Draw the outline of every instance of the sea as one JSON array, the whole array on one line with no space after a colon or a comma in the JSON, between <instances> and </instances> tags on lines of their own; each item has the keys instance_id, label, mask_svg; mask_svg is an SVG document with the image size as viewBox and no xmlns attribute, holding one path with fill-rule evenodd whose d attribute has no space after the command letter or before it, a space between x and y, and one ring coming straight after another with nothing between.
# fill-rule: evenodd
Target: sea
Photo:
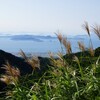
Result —
<instances>
[{"instance_id":1,"label":"sea","mask_svg":"<svg viewBox=\"0 0 100 100\"><path fill-rule=\"evenodd\" d=\"M37 56L47 57L49 56L49 52L51 52L56 55L58 52L62 52L63 54L65 53L65 49L64 48L60 43L56 36L44 35L46 36L38 35L32 35L22 34L24 35L19 34L17 35L0 35L0 49L18 56L21 49L22 50L28 55L32 55ZM69 36L65 36L68 41L70 41L72 49L72 52L78 52L80 51L77 43L78 41L83 42L86 48L89 48L90 44L90 39L88 35L76 35L72 36L68 35ZM94 49L98 47L100 47L100 40L94 33L91 37L92 42L93 46ZM63 47L63 51L62 49Z\"/></svg>"}]
</instances>

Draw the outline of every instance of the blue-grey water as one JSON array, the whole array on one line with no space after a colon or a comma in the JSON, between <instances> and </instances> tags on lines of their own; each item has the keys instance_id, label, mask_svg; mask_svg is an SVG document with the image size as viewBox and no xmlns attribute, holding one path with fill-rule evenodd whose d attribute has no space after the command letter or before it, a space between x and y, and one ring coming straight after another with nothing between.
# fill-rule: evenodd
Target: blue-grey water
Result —
<instances>
[{"instance_id":1,"label":"blue-grey water","mask_svg":"<svg viewBox=\"0 0 100 100\"><path fill-rule=\"evenodd\" d=\"M0 36L0 49L1 49L8 52L16 54L20 51L21 48L24 52L29 53L31 53L35 55L39 55L43 56L47 55L49 51L52 52L56 53L60 51L61 51L61 46L57 38L56 37L52 37L48 36L42 37L36 36L34 39L34 36L25 36L25 38L23 34L23 36L18 35L20 36L16 36L17 35L13 36ZM87 49L88 46L89 48L89 37L85 35L78 35L76 36L71 36L67 37L68 39L71 43L72 47L72 51L74 52L78 52L79 50L77 43L79 41L85 42L84 43ZM90 38L92 38L92 42L93 42L94 49L100 46L100 41L96 35L94 35ZM29 38L26 38L27 37Z\"/></svg>"}]
</instances>

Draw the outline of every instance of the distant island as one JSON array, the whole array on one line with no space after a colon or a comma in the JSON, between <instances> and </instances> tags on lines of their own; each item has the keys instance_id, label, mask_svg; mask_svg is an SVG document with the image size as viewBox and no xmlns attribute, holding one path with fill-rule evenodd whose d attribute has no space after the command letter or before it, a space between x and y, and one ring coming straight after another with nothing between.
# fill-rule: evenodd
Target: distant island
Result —
<instances>
[{"instance_id":1,"label":"distant island","mask_svg":"<svg viewBox=\"0 0 100 100\"><path fill-rule=\"evenodd\" d=\"M10 35L0 36L0 37L9 38L12 40L15 40L20 41L18 40L24 41L29 40L30 41L43 42L44 38L46 40L50 39L54 39L57 38L49 35L45 36L41 35L30 35L24 34L26 35L12 35L8 36Z\"/></svg>"}]
</instances>

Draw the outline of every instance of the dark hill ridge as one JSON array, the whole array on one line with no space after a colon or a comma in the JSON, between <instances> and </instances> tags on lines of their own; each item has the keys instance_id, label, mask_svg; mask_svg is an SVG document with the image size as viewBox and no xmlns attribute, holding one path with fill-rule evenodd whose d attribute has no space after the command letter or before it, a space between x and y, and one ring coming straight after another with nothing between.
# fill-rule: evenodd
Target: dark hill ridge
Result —
<instances>
[{"instance_id":1,"label":"dark hill ridge","mask_svg":"<svg viewBox=\"0 0 100 100\"><path fill-rule=\"evenodd\" d=\"M32 72L32 70L31 66L27 64L24 60L24 59L17 57L13 55L2 50L0 50L0 75L3 74L5 74L5 70L1 68L4 64L8 61L11 65L16 67L19 68L19 69L21 73L21 75L24 75ZM0 81L0 92L5 86L6 88L6 84Z\"/></svg>"},{"instance_id":2,"label":"dark hill ridge","mask_svg":"<svg viewBox=\"0 0 100 100\"><path fill-rule=\"evenodd\" d=\"M26 62L25 61L23 58L15 56L13 54L6 52L2 50L0 50L0 71L0 75L5 73L4 69L1 68L5 63L6 65L7 60L10 64L11 65L18 68L20 71L22 76L23 75L24 75L32 73L33 68ZM50 64L49 58L38 57L40 61L40 67L42 71L46 65L47 66L49 64ZM39 69L38 71L40 72Z\"/></svg>"},{"instance_id":3,"label":"dark hill ridge","mask_svg":"<svg viewBox=\"0 0 100 100\"><path fill-rule=\"evenodd\" d=\"M0 50L0 75L3 74L5 74L5 70L1 68L6 62L7 61L13 66L19 68L19 69L21 73L21 75L24 75L32 73L32 69L33 70L31 66L26 62L25 61L23 58L17 57L13 55L10 53L6 52L2 50ZM44 71L48 70L48 65L52 65L50 63L50 58L48 58L38 57L40 61L40 71L39 69L35 70L41 75ZM74 55L75 55L79 57L81 56L82 52L77 52L79 53L75 53L70 55L65 55L64 57L70 61L70 58L71 60ZM100 56L100 48L99 46L96 50L95 48L95 57L96 57ZM1 82L0 83L0 91L4 86L5 88L5 84ZM84 56L90 56L88 52L86 50L84 53Z\"/></svg>"},{"instance_id":4,"label":"dark hill ridge","mask_svg":"<svg viewBox=\"0 0 100 100\"><path fill-rule=\"evenodd\" d=\"M33 68L26 62L25 61L23 58L17 57L13 55L10 53L6 52L2 50L0 50L0 75L5 74L5 70L1 68L5 63L6 65L7 60L10 64L11 65L18 68L20 71L21 75L31 74L33 70ZM47 65L51 63L50 62L48 58L46 58L38 57L40 61L40 66L41 70L37 69L36 70L37 72L41 74L42 72L48 69ZM5 84L4 83L0 81L0 89L1 91L4 86L5 88Z\"/></svg>"},{"instance_id":5,"label":"dark hill ridge","mask_svg":"<svg viewBox=\"0 0 100 100\"><path fill-rule=\"evenodd\" d=\"M21 73L21 75L30 74L32 71L32 67L26 62L25 61L23 58L17 57L13 55L10 53L6 52L2 50L0 50L0 75L5 73L4 69L1 69L1 68L6 62L7 61L13 66L19 68L19 69ZM50 66L50 59L48 58L38 57L40 61L40 65L41 71L42 71L47 68L48 63ZM90 53L89 55L88 51L83 52L85 53L79 52L77 53L73 53L69 55L67 55L63 56L67 59L73 59L71 58L75 55L79 57L82 55L86 56L90 56ZM95 57L96 57L100 56L100 48L99 46L96 50L95 48Z\"/></svg>"},{"instance_id":6,"label":"dark hill ridge","mask_svg":"<svg viewBox=\"0 0 100 100\"><path fill-rule=\"evenodd\" d=\"M13 55L10 53L8 53L2 50L0 50L0 70L0 74L4 73L4 70L2 69L1 68L7 61L13 66L18 67L21 72L22 75L29 73L33 72L32 71L32 70L31 66L24 61L25 60L19 57L17 57Z\"/></svg>"}]
</instances>

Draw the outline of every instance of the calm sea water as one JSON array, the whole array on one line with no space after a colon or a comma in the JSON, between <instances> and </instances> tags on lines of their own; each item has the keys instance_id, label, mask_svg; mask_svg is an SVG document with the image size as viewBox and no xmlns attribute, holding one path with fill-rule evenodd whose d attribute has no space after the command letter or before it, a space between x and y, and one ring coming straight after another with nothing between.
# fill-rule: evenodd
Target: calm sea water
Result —
<instances>
[{"instance_id":1,"label":"calm sea water","mask_svg":"<svg viewBox=\"0 0 100 100\"><path fill-rule=\"evenodd\" d=\"M49 51L51 52L58 53L56 52L61 51L61 46L57 38L53 39L45 39L41 42L29 40L10 40L12 39L5 37L7 38L3 37L0 37L0 49L1 49L14 54L17 54L20 50L21 48L24 52L29 53L31 53L35 55L46 56L47 56L47 55ZM70 37L69 36L68 41L69 39L72 45L72 51L75 52L79 51L79 49L77 43L79 41L85 42L84 43L86 47L89 47L89 38L87 36L83 36L82 35L78 36ZM93 36L92 38L93 46L94 44L94 49L100 46L100 41L97 36Z\"/></svg>"}]
</instances>

